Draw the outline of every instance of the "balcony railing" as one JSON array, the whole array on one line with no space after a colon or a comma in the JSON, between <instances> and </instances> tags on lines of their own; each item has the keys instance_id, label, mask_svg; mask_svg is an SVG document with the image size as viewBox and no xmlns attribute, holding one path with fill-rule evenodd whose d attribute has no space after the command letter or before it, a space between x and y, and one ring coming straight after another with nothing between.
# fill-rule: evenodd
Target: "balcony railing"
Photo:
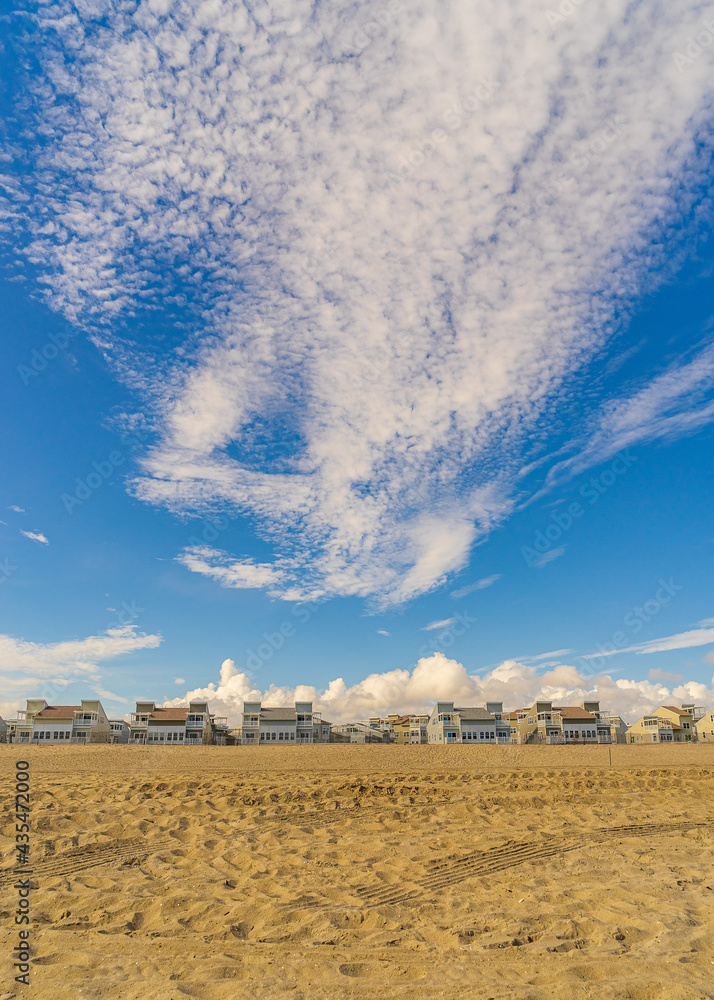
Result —
<instances>
[{"instance_id":1,"label":"balcony railing","mask_svg":"<svg viewBox=\"0 0 714 1000\"><path fill-rule=\"evenodd\" d=\"M73 715L74 724L81 724L90 725L91 723L99 721L99 717L98 712L78 710Z\"/></svg>"}]
</instances>

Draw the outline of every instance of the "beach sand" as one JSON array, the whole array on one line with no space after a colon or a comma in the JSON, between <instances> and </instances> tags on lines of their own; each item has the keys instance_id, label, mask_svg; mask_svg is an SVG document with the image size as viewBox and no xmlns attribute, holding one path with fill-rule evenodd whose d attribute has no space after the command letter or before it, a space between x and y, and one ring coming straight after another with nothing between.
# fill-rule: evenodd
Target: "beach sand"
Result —
<instances>
[{"instance_id":1,"label":"beach sand","mask_svg":"<svg viewBox=\"0 0 714 1000\"><path fill-rule=\"evenodd\" d=\"M612 998L637 1000L714 998L714 748L706 746L612 747L612 761L607 747L416 747L332 745L288 748L0 747L4 816L2 835L3 997L166 1000L381 998ZM13 982L11 950L16 941L12 807L14 762L24 756L31 762L32 967L30 989Z\"/></svg>"}]
</instances>

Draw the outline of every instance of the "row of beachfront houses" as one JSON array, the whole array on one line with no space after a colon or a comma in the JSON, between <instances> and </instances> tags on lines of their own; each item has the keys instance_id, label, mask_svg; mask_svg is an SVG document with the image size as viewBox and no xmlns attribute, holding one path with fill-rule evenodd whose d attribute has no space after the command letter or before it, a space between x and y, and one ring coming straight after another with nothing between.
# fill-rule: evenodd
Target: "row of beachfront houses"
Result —
<instances>
[{"instance_id":1,"label":"row of beachfront houses","mask_svg":"<svg viewBox=\"0 0 714 1000\"><path fill-rule=\"evenodd\" d=\"M158 706L152 701L138 701L129 721L109 718L99 700L83 700L80 705L52 706L43 699L27 699L27 707L8 723L0 719L0 741L35 745L105 743L160 745L271 745L329 743L460 744L508 745L614 743L642 744L680 742L714 743L714 713L692 705L663 706L628 727L622 718L600 709L599 702L589 701L577 706L557 706L549 701L536 701L531 707L505 713L501 702L488 702L485 707L458 707L452 702L437 702L430 714L392 714L347 724L331 724L313 709L312 702L297 702L291 707L269 707L257 702L244 702L241 724L231 729L226 718L211 714L207 701L193 701L182 707Z\"/></svg>"}]
</instances>

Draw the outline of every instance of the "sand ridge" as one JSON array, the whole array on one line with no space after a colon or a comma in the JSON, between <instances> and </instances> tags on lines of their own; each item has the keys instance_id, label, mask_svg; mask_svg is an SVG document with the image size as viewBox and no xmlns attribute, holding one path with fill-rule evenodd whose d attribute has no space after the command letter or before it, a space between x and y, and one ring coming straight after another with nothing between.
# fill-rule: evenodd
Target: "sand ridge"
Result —
<instances>
[{"instance_id":1,"label":"sand ridge","mask_svg":"<svg viewBox=\"0 0 714 1000\"><path fill-rule=\"evenodd\" d=\"M17 988L17 996L109 998L198 998L459 997L538 998L589 995L647 1000L657 997L714 998L714 752L708 747L568 747L312 747L275 748L162 748L106 747L27 748L32 777L35 964L32 989ZM7 888L13 862L11 829L3 827L0 887ZM2 794L7 796L18 747L2 747ZM10 913L4 908L3 931L11 941Z\"/></svg>"}]
</instances>

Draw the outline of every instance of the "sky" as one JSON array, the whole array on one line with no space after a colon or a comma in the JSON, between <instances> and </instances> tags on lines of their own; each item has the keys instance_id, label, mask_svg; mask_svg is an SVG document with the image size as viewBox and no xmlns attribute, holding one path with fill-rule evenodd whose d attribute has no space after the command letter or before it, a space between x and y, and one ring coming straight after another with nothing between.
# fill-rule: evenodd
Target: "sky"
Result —
<instances>
[{"instance_id":1,"label":"sky","mask_svg":"<svg viewBox=\"0 0 714 1000\"><path fill-rule=\"evenodd\" d=\"M237 0L59 0L51 5L16 3L0 16L0 303L2 307L0 538L0 714L8 719L33 695L59 705L99 696L111 716L127 716L137 698L177 704L198 696L237 723L244 698L278 705L309 697L331 722L431 708L436 699L519 708L539 697L564 705L594 699L631 722L662 704L714 705L713 483L714 357L712 182L714 7L696 2L509 2L242 3Z\"/></svg>"}]
</instances>

